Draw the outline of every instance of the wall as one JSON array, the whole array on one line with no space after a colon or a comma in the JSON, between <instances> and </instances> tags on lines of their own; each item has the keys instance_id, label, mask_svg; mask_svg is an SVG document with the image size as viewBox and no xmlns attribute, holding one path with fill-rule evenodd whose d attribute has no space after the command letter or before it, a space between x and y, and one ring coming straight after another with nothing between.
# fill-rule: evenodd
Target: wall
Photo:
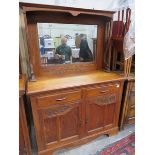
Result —
<instances>
[{"instance_id":1,"label":"wall","mask_svg":"<svg viewBox=\"0 0 155 155\"><path fill-rule=\"evenodd\" d=\"M65 35L64 36L68 34L69 35L73 37L74 38L76 33L81 34L81 33L88 34L86 35L90 38L92 38L96 37L97 33L97 27L96 25L92 26L94 25L88 25L72 24L63 24L49 23L51 24L47 23L39 23L38 26L38 30L40 35L50 35L52 37L60 37L61 35Z\"/></svg>"},{"instance_id":2,"label":"wall","mask_svg":"<svg viewBox=\"0 0 155 155\"><path fill-rule=\"evenodd\" d=\"M43 4L54 5L68 6L82 8L87 8L99 10L118 10L120 8L134 5L134 0L20 0L20 2L35 3Z\"/></svg>"},{"instance_id":3,"label":"wall","mask_svg":"<svg viewBox=\"0 0 155 155\"><path fill-rule=\"evenodd\" d=\"M82 0L18 0L21 2L34 3L43 4L54 5L67 6L81 8L86 8L90 9L101 10L116 11L120 9L130 7L133 11L134 9L134 0L84 0L86 1ZM113 20L117 19L117 14L115 14L113 18L115 19Z\"/></svg>"}]
</instances>

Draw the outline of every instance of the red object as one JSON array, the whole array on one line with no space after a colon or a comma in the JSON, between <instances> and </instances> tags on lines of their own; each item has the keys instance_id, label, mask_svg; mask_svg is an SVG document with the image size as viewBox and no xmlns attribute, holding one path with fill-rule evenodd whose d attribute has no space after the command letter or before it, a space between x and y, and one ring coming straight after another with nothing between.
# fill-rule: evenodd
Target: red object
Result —
<instances>
[{"instance_id":1,"label":"red object","mask_svg":"<svg viewBox=\"0 0 155 155\"><path fill-rule=\"evenodd\" d=\"M127 10L118 11L118 16L117 21L113 21L113 25L112 36L113 38L117 38L124 37L125 33L128 32L130 23L131 13L131 9L129 8L125 9ZM124 21L124 14L126 11L126 17ZM121 14L121 18L120 16Z\"/></svg>"},{"instance_id":2,"label":"red object","mask_svg":"<svg viewBox=\"0 0 155 155\"><path fill-rule=\"evenodd\" d=\"M124 138L117 142L111 145L110 146L99 153L96 155L135 155L135 134L132 134L128 136L129 137Z\"/></svg>"},{"instance_id":3,"label":"red object","mask_svg":"<svg viewBox=\"0 0 155 155\"><path fill-rule=\"evenodd\" d=\"M120 37L124 36L124 29L125 27L123 21L113 21L113 28L112 33L112 37Z\"/></svg>"}]
</instances>

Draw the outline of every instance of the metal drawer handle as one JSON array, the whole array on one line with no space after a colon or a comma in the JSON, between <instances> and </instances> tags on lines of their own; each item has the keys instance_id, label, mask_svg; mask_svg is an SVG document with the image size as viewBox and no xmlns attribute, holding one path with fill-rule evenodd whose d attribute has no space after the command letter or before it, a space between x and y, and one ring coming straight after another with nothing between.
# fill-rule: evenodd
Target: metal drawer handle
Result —
<instances>
[{"instance_id":1,"label":"metal drawer handle","mask_svg":"<svg viewBox=\"0 0 155 155\"><path fill-rule=\"evenodd\" d=\"M105 93L109 91L110 90L101 90L100 93Z\"/></svg>"},{"instance_id":2,"label":"metal drawer handle","mask_svg":"<svg viewBox=\"0 0 155 155\"><path fill-rule=\"evenodd\" d=\"M118 84L116 84L116 87L119 88L121 86Z\"/></svg>"},{"instance_id":3,"label":"metal drawer handle","mask_svg":"<svg viewBox=\"0 0 155 155\"><path fill-rule=\"evenodd\" d=\"M66 97L62 98L56 99L56 101L61 101L66 99Z\"/></svg>"},{"instance_id":4,"label":"metal drawer handle","mask_svg":"<svg viewBox=\"0 0 155 155\"><path fill-rule=\"evenodd\" d=\"M132 117L128 118L128 120L136 119L134 118L136 117Z\"/></svg>"}]
</instances>

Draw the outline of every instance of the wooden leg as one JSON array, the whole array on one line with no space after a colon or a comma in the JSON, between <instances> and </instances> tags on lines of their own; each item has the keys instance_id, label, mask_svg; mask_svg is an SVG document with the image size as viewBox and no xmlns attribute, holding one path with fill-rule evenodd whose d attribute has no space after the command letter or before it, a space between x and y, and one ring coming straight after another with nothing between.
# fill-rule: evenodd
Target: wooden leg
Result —
<instances>
[{"instance_id":1,"label":"wooden leg","mask_svg":"<svg viewBox=\"0 0 155 155\"><path fill-rule=\"evenodd\" d=\"M115 129L110 131L110 132L105 135L108 135L110 137L118 134L119 130L120 129L116 128Z\"/></svg>"},{"instance_id":2,"label":"wooden leg","mask_svg":"<svg viewBox=\"0 0 155 155\"><path fill-rule=\"evenodd\" d=\"M118 131L116 131L109 133L108 136L110 137L118 134Z\"/></svg>"}]
</instances>

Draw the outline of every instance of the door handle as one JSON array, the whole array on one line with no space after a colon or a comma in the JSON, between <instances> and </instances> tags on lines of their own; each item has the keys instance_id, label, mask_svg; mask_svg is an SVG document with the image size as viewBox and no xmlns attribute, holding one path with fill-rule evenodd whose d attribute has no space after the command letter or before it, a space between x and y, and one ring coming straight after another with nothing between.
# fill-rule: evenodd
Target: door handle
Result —
<instances>
[{"instance_id":1,"label":"door handle","mask_svg":"<svg viewBox=\"0 0 155 155\"><path fill-rule=\"evenodd\" d=\"M66 99L66 97L62 98L59 98L55 100L57 101L61 101Z\"/></svg>"},{"instance_id":2,"label":"door handle","mask_svg":"<svg viewBox=\"0 0 155 155\"><path fill-rule=\"evenodd\" d=\"M101 90L100 93L105 93L109 91L110 90Z\"/></svg>"},{"instance_id":3,"label":"door handle","mask_svg":"<svg viewBox=\"0 0 155 155\"><path fill-rule=\"evenodd\" d=\"M116 87L119 88L121 86L118 84L116 84Z\"/></svg>"}]
</instances>

